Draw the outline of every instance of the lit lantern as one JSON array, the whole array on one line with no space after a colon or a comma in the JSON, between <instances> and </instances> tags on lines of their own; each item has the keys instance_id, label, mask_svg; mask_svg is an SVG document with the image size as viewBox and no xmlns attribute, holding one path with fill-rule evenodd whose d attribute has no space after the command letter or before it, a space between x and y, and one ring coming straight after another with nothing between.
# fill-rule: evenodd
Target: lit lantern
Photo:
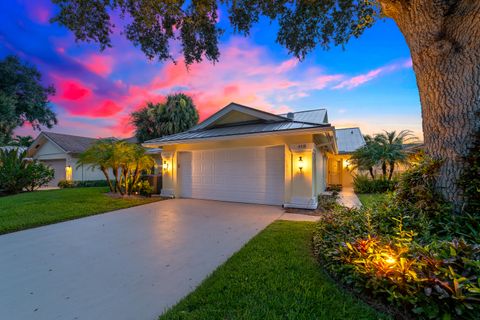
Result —
<instances>
[{"instance_id":1,"label":"lit lantern","mask_svg":"<svg viewBox=\"0 0 480 320\"><path fill-rule=\"evenodd\" d=\"M165 159L163 162L163 169L166 173L168 170L168 163Z\"/></svg>"},{"instance_id":2,"label":"lit lantern","mask_svg":"<svg viewBox=\"0 0 480 320\"><path fill-rule=\"evenodd\" d=\"M304 167L304 163L301 155L298 160L298 167L300 171L301 173Z\"/></svg>"},{"instance_id":3,"label":"lit lantern","mask_svg":"<svg viewBox=\"0 0 480 320\"><path fill-rule=\"evenodd\" d=\"M65 167L65 174L66 172L65 178L67 181L71 181L72 179L72 167L69 165Z\"/></svg>"}]
</instances>

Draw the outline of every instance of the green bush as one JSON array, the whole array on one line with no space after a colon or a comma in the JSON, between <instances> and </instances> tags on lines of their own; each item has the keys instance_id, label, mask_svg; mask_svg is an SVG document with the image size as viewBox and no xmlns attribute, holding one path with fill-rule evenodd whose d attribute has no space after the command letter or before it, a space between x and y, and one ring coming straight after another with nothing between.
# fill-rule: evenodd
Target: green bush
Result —
<instances>
[{"instance_id":1,"label":"green bush","mask_svg":"<svg viewBox=\"0 0 480 320\"><path fill-rule=\"evenodd\" d=\"M0 193L13 194L25 191L32 191L41 186L46 184L54 178L54 170L43 164L35 160L26 159L26 152L19 152L15 149L9 150L0 150Z\"/></svg>"},{"instance_id":2,"label":"green bush","mask_svg":"<svg viewBox=\"0 0 480 320\"><path fill-rule=\"evenodd\" d=\"M105 180L87 180L85 181L74 181L74 186L77 187L108 187L108 182Z\"/></svg>"},{"instance_id":3,"label":"green bush","mask_svg":"<svg viewBox=\"0 0 480 320\"><path fill-rule=\"evenodd\" d=\"M107 187L108 185L107 181L105 180L97 180L77 181L72 181L62 180L58 182L58 187L63 188L85 187Z\"/></svg>"},{"instance_id":4,"label":"green bush","mask_svg":"<svg viewBox=\"0 0 480 320\"><path fill-rule=\"evenodd\" d=\"M54 177L54 169L53 169L42 163L37 161L32 161L27 165L25 173L28 183L25 187L28 191L33 191L40 187L49 183Z\"/></svg>"},{"instance_id":5,"label":"green bush","mask_svg":"<svg viewBox=\"0 0 480 320\"><path fill-rule=\"evenodd\" d=\"M372 206L358 209L348 209L338 206L322 215L314 236L315 253L330 274L340 281L358 291L377 298L387 304L394 304L400 312L419 319L454 318L475 319L480 311L480 221L476 215L453 215L449 207L433 189L434 178L438 169L438 162L426 159L418 165L412 168L402 177L396 192L389 194L384 202L374 202ZM412 194L411 189L420 191Z\"/></svg>"},{"instance_id":6,"label":"green bush","mask_svg":"<svg viewBox=\"0 0 480 320\"><path fill-rule=\"evenodd\" d=\"M139 194L143 196L150 197L154 190L154 189L147 180L143 180L139 182L136 187L136 190Z\"/></svg>"},{"instance_id":7,"label":"green bush","mask_svg":"<svg viewBox=\"0 0 480 320\"><path fill-rule=\"evenodd\" d=\"M395 190L398 181L394 178L391 180L383 179L379 179L371 180L368 176L364 175L356 175L353 180L354 190L357 193L383 193Z\"/></svg>"},{"instance_id":8,"label":"green bush","mask_svg":"<svg viewBox=\"0 0 480 320\"><path fill-rule=\"evenodd\" d=\"M58 187L62 189L67 188L71 188L75 187L74 182L69 180L60 180L57 185Z\"/></svg>"}]
</instances>

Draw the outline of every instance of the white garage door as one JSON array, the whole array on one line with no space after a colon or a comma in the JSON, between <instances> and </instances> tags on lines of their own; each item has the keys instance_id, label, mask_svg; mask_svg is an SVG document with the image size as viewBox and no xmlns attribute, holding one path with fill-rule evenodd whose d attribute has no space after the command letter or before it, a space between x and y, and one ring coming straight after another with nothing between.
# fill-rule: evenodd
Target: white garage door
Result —
<instances>
[{"instance_id":1,"label":"white garage door","mask_svg":"<svg viewBox=\"0 0 480 320\"><path fill-rule=\"evenodd\" d=\"M54 174L54 179L51 180L51 181L46 185L55 187L57 186L59 181L65 179L66 175L65 170L66 162L65 158L60 160L44 160L40 161L47 165L54 169L55 173Z\"/></svg>"},{"instance_id":2,"label":"white garage door","mask_svg":"<svg viewBox=\"0 0 480 320\"><path fill-rule=\"evenodd\" d=\"M179 152L179 183L180 197L252 203L282 205L284 198L284 146L266 147L231 149L211 150L184 152Z\"/></svg>"}]
</instances>

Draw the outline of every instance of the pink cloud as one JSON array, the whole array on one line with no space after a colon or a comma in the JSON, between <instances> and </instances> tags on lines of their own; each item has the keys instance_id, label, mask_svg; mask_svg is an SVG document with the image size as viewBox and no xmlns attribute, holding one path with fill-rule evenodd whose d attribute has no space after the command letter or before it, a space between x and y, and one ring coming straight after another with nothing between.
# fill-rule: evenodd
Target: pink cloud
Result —
<instances>
[{"instance_id":1,"label":"pink cloud","mask_svg":"<svg viewBox=\"0 0 480 320\"><path fill-rule=\"evenodd\" d=\"M355 76L343 81L337 85L332 88L336 89L352 89L373 80L378 77L382 75L386 74L402 69L407 68L411 68L412 65L411 58L406 61L393 63L370 71L364 74L359 75Z\"/></svg>"},{"instance_id":2,"label":"pink cloud","mask_svg":"<svg viewBox=\"0 0 480 320\"><path fill-rule=\"evenodd\" d=\"M64 80L66 81L59 82L57 85L60 91L60 97L66 100L79 100L84 98L90 95L91 94L91 90L85 87L79 82L75 80Z\"/></svg>"},{"instance_id":3,"label":"pink cloud","mask_svg":"<svg viewBox=\"0 0 480 320\"><path fill-rule=\"evenodd\" d=\"M90 71L103 77L108 76L112 71L114 63L114 58L111 56L99 54L93 54L87 57L81 59L81 63Z\"/></svg>"}]
</instances>

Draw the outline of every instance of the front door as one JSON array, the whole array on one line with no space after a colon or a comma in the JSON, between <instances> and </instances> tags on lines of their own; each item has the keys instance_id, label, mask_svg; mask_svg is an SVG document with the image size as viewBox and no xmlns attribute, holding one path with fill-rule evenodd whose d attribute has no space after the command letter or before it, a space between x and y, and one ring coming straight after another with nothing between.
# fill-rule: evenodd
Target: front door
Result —
<instances>
[{"instance_id":1,"label":"front door","mask_svg":"<svg viewBox=\"0 0 480 320\"><path fill-rule=\"evenodd\" d=\"M332 158L328 160L329 166L329 184L334 185L341 185L342 183L342 160L334 159L333 160Z\"/></svg>"}]
</instances>

